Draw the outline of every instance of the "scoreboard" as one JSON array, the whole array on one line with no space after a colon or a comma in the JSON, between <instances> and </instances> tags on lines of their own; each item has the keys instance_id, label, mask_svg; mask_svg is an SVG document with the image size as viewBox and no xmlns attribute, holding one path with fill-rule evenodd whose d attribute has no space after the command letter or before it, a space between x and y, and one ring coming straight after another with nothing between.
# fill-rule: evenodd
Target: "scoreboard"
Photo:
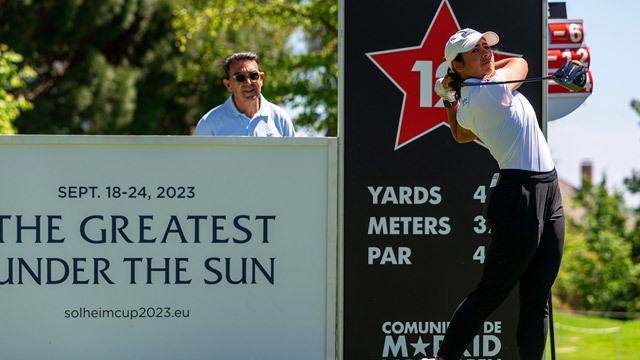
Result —
<instances>
[{"instance_id":1,"label":"scoreboard","mask_svg":"<svg viewBox=\"0 0 640 360\"><path fill-rule=\"evenodd\" d=\"M560 67L565 63L576 60L589 69L591 62L591 54L584 40L584 29L582 20L555 19L549 19L548 34L549 41L547 54L549 75L551 75ZM575 92L557 84L552 80L548 80L548 121L556 120L570 113L580 106L593 91L593 80L591 71L588 71L586 85L582 90Z\"/></svg>"}]
</instances>

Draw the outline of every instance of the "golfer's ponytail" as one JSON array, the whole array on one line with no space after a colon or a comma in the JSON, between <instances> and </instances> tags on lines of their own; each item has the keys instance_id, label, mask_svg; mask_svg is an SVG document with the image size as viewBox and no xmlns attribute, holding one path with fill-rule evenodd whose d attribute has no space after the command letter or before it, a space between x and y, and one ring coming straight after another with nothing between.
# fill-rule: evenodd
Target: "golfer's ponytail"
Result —
<instances>
[{"instance_id":1,"label":"golfer's ponytail","mask_svg":"<svg viewBox=\"0 0 640 360\"><path fill-rule=\"evenodd\" d=\"M455 93L455 98L456 100L460 100L461 96L461 85L463 81L463 80L459 74L450 68L447 70L449 77L453 79L453 80L450 84L450 86L454 89Z\"/></svg>"}]
</instances>

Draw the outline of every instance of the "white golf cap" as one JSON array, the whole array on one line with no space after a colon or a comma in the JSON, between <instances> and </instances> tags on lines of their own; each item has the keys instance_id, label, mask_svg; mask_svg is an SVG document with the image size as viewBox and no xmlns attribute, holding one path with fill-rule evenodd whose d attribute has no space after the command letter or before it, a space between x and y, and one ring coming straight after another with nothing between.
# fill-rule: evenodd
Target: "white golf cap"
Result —
<instances>
[{"instance_id":1,"label":"white golf cap","mask_svg":"<svg viewBox=\"0 0 640 360\"><path fill-rule=\"evenodd\" d=\"M468 51L474 48L478 42L483 36L486 40L488 45L491 46L496 45L499 41L499 37L495 32L489 31L484 33L480 33L477 31L472 29L466 28L455 33L448 41L445 48L445 57L449 68L452 68L451 63L456 57L460 53Z\"/></svg>"}]
</instances>

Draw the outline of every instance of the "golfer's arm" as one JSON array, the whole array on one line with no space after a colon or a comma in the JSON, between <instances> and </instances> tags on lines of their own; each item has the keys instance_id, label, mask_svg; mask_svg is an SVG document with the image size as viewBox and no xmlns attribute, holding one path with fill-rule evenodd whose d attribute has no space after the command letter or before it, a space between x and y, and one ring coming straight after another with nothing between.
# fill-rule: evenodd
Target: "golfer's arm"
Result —
<instances>
[{"instance_id":1,"label":"golfer's arm","mask_svg":"<svg viewBox=\"0 0 640 360\"><path fill-rule=\"evenodd\" d=\"M452 134L453 138L460 143L464 143L474 141L477 137L473 132L460 126L457 122L457 110L459 105L458 104L453 108L447 108L447 114Z\"/></svg>"},{"instance_id":2,"label":"golfer's arm","mask_svg":"<svg viewBox=\"0 0 640 360\"><path fill-rule=\"evenodd\" d=\"M502 69L504 76L506 81L525 79L528 73L528 63L522 58L508 58L495 62L495 69ZM511 83L506 85L510 91L517 89L522 83Z\"/></svg>"}]
</instances>

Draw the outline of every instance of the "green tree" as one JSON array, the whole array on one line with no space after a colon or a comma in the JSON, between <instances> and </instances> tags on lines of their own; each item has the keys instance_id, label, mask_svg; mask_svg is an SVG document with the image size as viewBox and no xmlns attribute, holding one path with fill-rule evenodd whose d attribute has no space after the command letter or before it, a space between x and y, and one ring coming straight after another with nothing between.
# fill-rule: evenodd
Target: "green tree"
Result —
<instances>
[{"instance_id":1,"label":"green tree","mask_svg":"<svg viewBox=\"0 0 640 360\"><path fill-rule=\"evenodd\" d=\"M628 189L632 193L640 193L640 170L633 169L630 177L625 178L624 182ZM631 106L638 114L640 117L640 100L635 99L631 101ZM640 208L638 210L640 213Z\"/></svg>"},{"instance_id":2,"label":"green tree","mask_svg":"<svg viewBox=\"0 0 640 360\"><path fill-rule=\"evenodd\" d=\"M576 207L584 210L584 216L578 220L569 219L567 227L564 258L554 291L570 306L589 310L612 311L640 311L640 284L638 280L640 273L640 265L632 260L632 246L625 225L628 219L622 194L616 192L610 195L606 187L606 180L595 186L586 178L583 188L577 192L574 201Z\"/></svg>"},{"instance_id":3,"label":"green tree","mask_svg":"<svg viewBox=\"0 0 640 360\"><path fill-rule=\"evenodd\" d=\"M634 169L630 177L625 178L624 182L628 189L632 193L640 193L640 170ZM631 106L638 114L640 117L640 100L635 99L631 101ZM640 208L636 210L640 213Z\"/></svg>"},{"instance_id":4,"label":"green tree","mask_svg":"<svg viewBox=\"0 0 640 360\"><path fill-rule=\"evenodd\" d=\"M303 110L296 120L298 124L310 126L319 131L325 131L328 136L337 136L337 117L338 57L338 10L337 1L316 0L314 1L301 1L300 10L293 11L292 16L298 14L299 22L298 27L304 32L308 46L308 52L294 58L293 67L293 86L287 98L295 105L300 106Z\"/></svg>"},{"instance_id":5,"label":"green tree","mask_svg":"<svg viewBox=\"0 0 640 360\"><path fill-rule=\"evenodd\" d=\"M29 66L20 67L19 64L23 61L23 57L9 48L6 44L0 44L0 134L15 134L16 130L12 122L19 116L21 111L29 110L33 108L33 104L26 100L23 94L18 92L26 86L25 80L35 78L36 74Z\"/></svg>"},{"instance_id":6,"label":"green tree","mask_svg":"<svg viewBox=\"0 0 640 360\"><path fill-rule=\"evenodd\" d=\"M70 0L50 1L28 1L7 0L1 1L2 11L0 15L0 40L12 45L38 73L38 80L30 85L26 97L34 103L34 110L23 114L15 123L21 133L117 134L130 132L136 107L138 93L136 86L146 74L144 58L153 52L164 35L167 42L172 42L170 27L171 9L169 0L134 0L74 1Z\"/></svg>"},{"instance_id":7,"label":"green tree","mask_svg":"<svg viewBox=\"0 0 640 360\"><path fill-rule=\"evenodd\" d=\"M176 42L180 44L181 51L193 54L182 77L192 82L195 89L222 82L219 64L223 57L239 50L251 51L258 54L266 71L266 77L263 93L273 101L299 110L294 122L299 126L307 126L331 136L337 135L337 87L338 83L337 62L338 29L337 2L324 0L225 0L203 1L193 0L178 11L174 24L176 31ZM294 55L287 43L293 34L303 34L307 52ZM212 97L212 104L220 103L225 99ZM228 39L228 42L220 42L219 38Z\"/></svg>"},{"instance_id":8,"label":"green tree","mask_svg":"<svg viewBox=\"0 0 640 360\"><path fill-rule=\"evenodd\" d=\"M630 236L630 241L632 245L632 258L635 263L640 263L640 219L640 205L635 211L636 220L634 228ZM640 170L634 168L631 175L624 179L624 183L628 190L633 194L640 194ZM640 117L640 100L635 99L631 101L631 106L638 114Z\"/></svg>"},{"instance_id":9,"label":"green tree","mask_svg":"<svg viewBox=\"0 0 640 360\"><path fill-rule=\"evenodd\" d=\"M34 103L34 110L23 114L14 122L20 133L121 134L189 134L201 116L211 108L222 103L228 95L222 84L223 75L219 65L222 58L236 51L252 51L259 54L267 73L264 89L265 96L271 101L296 109L296 126L310 126L329 135L337 133L337 3L324 0L212 0L104 0L100 1L52 0L36 1L0 0L0 40L15 48L38 73L38 79L28 85L25 98ZM303 34L309 51L293 55L289 41L292 34Z\"/></svg>"},{"instance_id":10,"label":"green tree","mask_svg":"<svg viewBox=\"0 0 640 360\"><path fill-rule=\"evenodd\" d=\"M237 51L249 51L257 53L261 59L261 64L266 74L262 92L269 101L284 105L285 88L291 76L288 70L291 60L291 55L286 41L293 28L288 24L271 23L263 14L268 7L261 2L241 0L221 0L207 1L185 0L181 7L173 11L172 26L174 33L174 43L181 56L181 63L176 73L177 78L185 90L179 101L189 103L192 111L191 117L196 121L211 108L224 102L229 95L222 83L224 74L220 65L223 58Z\"/></svg>"}]
</instances>

